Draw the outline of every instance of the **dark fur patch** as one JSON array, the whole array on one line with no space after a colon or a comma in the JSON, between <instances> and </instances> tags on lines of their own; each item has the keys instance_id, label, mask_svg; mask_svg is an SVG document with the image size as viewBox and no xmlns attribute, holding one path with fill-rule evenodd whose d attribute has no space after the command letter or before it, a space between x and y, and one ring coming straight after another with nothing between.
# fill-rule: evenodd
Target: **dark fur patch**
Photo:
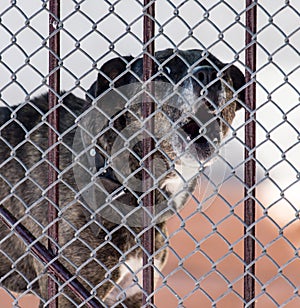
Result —
<instances>
[{"instance_id":1,"label":"dark fur patch","mask_svg":"<svg viewBox=\"0 0 300 308\"><path fill-rule=\"evenodd\" d=\"M111 281L117 281L120 274L115 267L120 261L121 254L126 253L126 257L141 256L142 250L137 244L142 228L120 226L98 215L81 200L76 197L78 190L72 169L72 147L76 128L75 119L111 87L115 88L139 81L142 77L142 60L131 57L111 59L101 67L97 80L89 89L86 100L82 100L71 94L61 93L60 122L59 131L63 140L59 147L60 163L59 205L61 213L59 220L59 233L60 261L76 276L83 281L86 287L90 290L90 285L97 286L97 297L103 299L113 285ZM47 94L34 99L29 103L12 108L0 107L0 124L1 128L0 143L0 202L20 220L31 233L44 244L48 243L44 232L47 225L47 202L44 191L48 188L48 164L45 157L48 146L48 127L42 120L48 111ZM221 82L224 82L229 99L236 97L229 106L224 106L221 116L224 121L230 123L244 98L244 76L235 66L222 63L212 55L204 55L201 50L178 51L175 55L171 49L156 52L157 81L179 82L184 87L188 67L204 66L223 73L222 79L207 89L212 92L221 89ZM0 221L0 247L0 277L8 276L2 282L4 287L16 292L24 292L29 284L37 277L40 277L31 287L45 300L47 296L47 275L44 270L44 265L26 252L26 248L20 238L11 235L7 227ZM117 118L114 124L98 140L102 153L110 154L111 145L118 136L118 132L135 121L134 116L129 112ZM167 130L180 117L179 110L169 108L157 115L158 121ZM160 223L157 227L155 245L157 251L164 246L165 223ZM107 191L112 192L124 184L115 180L112 173L103 178ZM181 126L191 138L197 138L197 125L191 121ZM141 307L141 296L138 294L126 299L124 304L130 307ZM139 145L132 154L130 166L135 172L140 160L134 155L141 155ZM65 296L59 296L59 307L74 307ZM168 190L161 189L156 201L161 202L169 197ZM163 250L155 256L163 265L167 253ZM133 194L123 196L124 202L133 203ZM168 167L168 159L165 165L161 164L159 172L163 174ZM195 186L195 179L186 186L191 193ZM79 303L77 298L67 290L62 291ZM183 206L188 196L186 191L179 206ZM170 160L174 158L173 149L167 149ZM154 155L163 161L164 155L159 151ZM165 178L172 179L175 175L167 171ZM229 129L227 125L220 125L221 129L225 132ZM164 150L168 147L167 142L159 144ZM109 110L110 106L109 103L100 107ZM198 140L198 147L202 146L203 140ZM98 170L106 159L101 159ZM14 121L10 121L14 109ZM110 271L109 279L106 279L107 271ZM196 72L193 81L197 82ZM83 265L79 270L73 268ZM163 179L159 184L163 186ZM13 263L17 266L12 269ZM163 73L159 73L160 68Z\"/></svg>"}]
</instances>

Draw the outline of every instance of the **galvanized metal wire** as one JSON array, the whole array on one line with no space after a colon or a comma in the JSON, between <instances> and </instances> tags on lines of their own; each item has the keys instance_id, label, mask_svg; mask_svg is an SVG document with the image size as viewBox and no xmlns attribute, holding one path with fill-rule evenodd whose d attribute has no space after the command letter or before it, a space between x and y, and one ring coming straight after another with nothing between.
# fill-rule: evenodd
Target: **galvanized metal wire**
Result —
<instances>
[{"instance_id":1,"label":"galvanized metal wire","mask_svg":"<svg viewBox=\"0 0 300 308\"><path fill-rule=\"evenodd\" d=\"M300 139L299 114L300 110L299 67L300 4L295 1L282 1L271 4L250 0L237 2L232 0L196 1L183 0L153 1L103 1L97 4L90 0L54 1L48 0L29 4L22 1L1 1L0 6L0 104L8 109L0 109L0 145L7 150L7 155L0 159L0 184L8 188L0 200L0 257L7 265L5 272L0 264L0 302L11 300L4 308L22 306L23 297L33 293L42 306L59 307L59 296L67 298L76 307L109 307L105 300L97 295L97 291L107 285L119 288L119 298L114 307L127 307L125 295L131 288L121 290L113 278L117 269L123 266L133 275L135 286L142 290L144 307L290 307L300 307L299 215L298 193L300 186L299 144ZM233 124L223 123L229 127L229 135L215 155L218 160L214 165L201 171L201 177L196 192L188 192L190 200L186 209L175 214L168 224L168 236L152 222L140 230L122 223L107 229L97 219L99 213L82 202L81 193L92 195L92 186L72 188L64 178L78 161L82 170L93 177L93 172L80 160L91 148L76 152L65 140L68 131L62 133L58 125L60 115L58 110L68 111L74 119L69 131L80 127L88 134L88 130L80 121L81 117L64 101L67 95L73 93L85 100L93 99L88 90L97 77L100 67L111 58L131 55L135 58L144 57L144 83L156 76L154 51L171 48L175 51L187 49L200 49L213 54L224 62L238 66L246 75L246 99ZM139 159L124 136L115 129L112 121L133 111L125 108L115 116L95 105L97 115L110 123L105 131L112 130L126 146L118 148L108 163L126 150ZM144 139L143 164L139 167L145 183L148 177L155 186L152 156L154 143ZM96 226L107 233L100 246L95 248L83 239L82 231ZM29 106L41 116L41 122L30 129L18 118L19 111ZM75 222L63 217L77 203L86 210L87 223L78 229ZM95 285L83 274L85 266L92 262L106 271L104 280ZM120 254L119 263L110 268L96 258L97 254L109 246ZM90 253L80 265L63 253L78 242ZM121 229L135 238L136 242L124 252L114 243L114 238ZM25 145L41 153L41 159L28 166L20 157L19 152ZM11 145L5 136L8 128L18 124L25 136L23 141ZM5 286L5 282L16 275L21 278L27 289L18 295ZM32 133L44 126L50 130L46 150L32 138ZM39 259L41 271L34 279L22 265L26 258ZM143 254L143 262L138 270L128 268L126 261L139 248ZM145 101L143 119L136 120L141 124L145 118L158 115L155 98L149 103L149 96ZM45 200L48 205L49 222L45 225L35 217L35 211ZM17 189L27 182L40 193L29 202ZM154 198L150 188L142 197L132 189L131 193L143 206L150 208ZM48 93L49 111L40 110L31 101L44 92ZM16 257L9 254L7 245L16 235L24 253ZM80 157L64 167L58 158L62 148ZM168 265L162 271L154 262L155 257L163 253L165 248L169 251ZM24 172L24 177L15 181L13 169L9 178L4 173L15 162ZM68 242L61 243L58 235L62 225L75 234ZM58 187L66 187L74 196L74 200L63 204ZM42 279L49 279L47 297L36 291L35 286ZM35 170L44 168L49 181L46 186L34 177ZM109 78L109 86L120 98L126 96L122 90L115 88L116 80ZM10 204L15 203L24 209L21 215L14 213ZM33 222L40 231L38 236L31 234L29 222ZM159 249L153 244L158 233L164 241ZM124 60L125 73L136 73L129 69L130 61ZM121 171L115 170L117 177L130 181L132 176L124 177ZM154 286L155 275L160 282ZM113 193L106 198L116 198ZM247 117L242 119L243 109ZM175 133L174 125L169 133ZM224 147L228 154L221 152Z\"/></svg>"}]
</instances>

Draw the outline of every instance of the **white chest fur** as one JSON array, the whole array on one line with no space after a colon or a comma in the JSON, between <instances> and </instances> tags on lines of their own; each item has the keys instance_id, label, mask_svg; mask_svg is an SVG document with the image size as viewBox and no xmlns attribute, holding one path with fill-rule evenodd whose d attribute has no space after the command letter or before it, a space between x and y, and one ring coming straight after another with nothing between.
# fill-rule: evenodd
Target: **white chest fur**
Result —
<instances>
[{"instance_id":1,"label":"white chest fur","mask_svg":"<svg viewBox=\"0 0 300 308\"><path fill-rule=\"evenodd\" d=\"M198 167L194 165L175 165L176 175L172 177L166 179L163 184L163 188L169 193L170 193L172 200L175 204L176 209L177 208L181 208L183 204L183 199L184 199L186 195L186 191L190 181L192 180L199 175L199 165Z\"/></svg>"},{"instance_id":2,"label":"white chest fur","mask_svg":"<svg viewBox=\"0 0 300 308\"><path fill-rule=\"evenodd\" d=\"M118 302L142 292L143 286L143 262L141 257L130 257L125 263L121 264L119 268L119 272L120 276L115 285L109 292L104 299L104 302L109 306L110 306ZM155 260L154 265L155 265L154 278L156 282L159 276L158 271L162 270L162 265L159 260Z\"/></svg>"},{"instance_id":3,"label":"white chest fur","mask_svg":"<svg viewBox=\"0 0 300 308\"><path fill-rule=\"evenodd\" d=\"M143 269L142 258L137 256L132 256L119 266L119 278L103 300L109 307L125 299L142 293L143 283ZM198 176L199 172L199 165L191 164L183 164L181 165L175 165L175 176L168 178L163 182L162 186L170 195L177 208L182 207L183 201L186 197L186 190L191 180ZM162 268L163 264L159 260L155 260L154 278L156 283L159 276L159 272Z\"/></svg>"}]
</instances>

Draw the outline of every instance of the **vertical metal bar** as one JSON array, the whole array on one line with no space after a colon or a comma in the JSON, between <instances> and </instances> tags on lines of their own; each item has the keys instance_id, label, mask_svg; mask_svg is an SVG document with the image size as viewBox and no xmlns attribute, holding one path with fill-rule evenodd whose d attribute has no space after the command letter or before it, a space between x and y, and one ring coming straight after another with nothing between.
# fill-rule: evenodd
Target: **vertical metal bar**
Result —
<instances>
[{"instance_id":1,"label":"vertical metal bar","mask_svg":"<svg viewBox=\"0 0 300 308\"><path fill-rule=\"evenodd\" d=\"M54 256L57 254L58 236L58 223L56 222L57 216L57 207L59 203L59 197L58 184L56 184L58 177L57 170L59 167L59 154L57 142L58 141L59 117L57 106L58 102L58 94L60 91L60 72L58 64L59 64L60 50L60 34L59 30L60 18L60 0L49 0L49 91L48 95L49 109L49 114L48 121L49 125L48 136L49 156L48 181L49 187L48 196L49 200L48 205L48 221L49 225L48 234L49 238L48 243L48 248ZM49 275L48 282L48 298L50 299L49 308L58 308L58 301L56 296L58 292L58 287L54 280Z\"/></svg>"},{"instance_id":2,"label":"vertical metal bar","mask_svg":"<svg viewBox=\"0 0 300 308\"><path fill-rule=\"evenodd\" d=\"M154 142L149 133L153 132L153 128L154 122L153 117L149 118L153 113L155 108L154 103L147 94L148 90L152 94L151 84L146 84L146 92L143 98L142 111L143 119L146 119L144 128L145 130L143 141L143 146L144 168L142 173L143 185L143 190L146 194L143 198L143 204L149 213L153 214L153 206L155 201L155 197L153 189L153 180L150 175L153 174L152 156L151 153L154 148ZM143 259L143 307L153 307L154 300L153 296L149 297L154 291L154 278L153 259L149 257L154 255L154 228L149 226L151 223L151 218L145 211L144 220L144 230L142 239L142 243L144 248ZM153 59L154 55L154 37L155 25L154 21L155 13L155 6L153 0L144 0L143 36L143 81L147 82L154 72L154 63Z\"/></svg>"},{"instance_id":3,"label":"vertical metal bar","mask_svg":"<svg viewBox=\"0 0 300 308\"><path fill-rule=\"evenodd\" d=\"M245 90L245 103L248 109L245 113L245 164L244 168L245 176L245 188L244 192L245 196L244 211L245 230L244 245L244 259L245 265L244 288L245 307L251 308L255 308L255 266L254 262L255 258L255 198L256 168L255 157L256 135L255 119L256 99L256 85L255 81L256 63L256 40L257 18L257 0L246 0L246 36L245 41L246 47L245 54L246 72L245 74L247 86Z\"/></svg>"}]
</instances>

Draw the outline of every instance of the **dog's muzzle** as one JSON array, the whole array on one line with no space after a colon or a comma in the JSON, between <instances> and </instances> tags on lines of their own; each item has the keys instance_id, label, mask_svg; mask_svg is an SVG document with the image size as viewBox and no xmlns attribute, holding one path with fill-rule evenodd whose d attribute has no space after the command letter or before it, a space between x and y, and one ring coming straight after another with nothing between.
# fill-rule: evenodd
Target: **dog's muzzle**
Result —
<instances>
[{"instance_id":1,"label":"dog's muzzle","mask_svg":"<svg viewBox=\"0 0 300 308\"><path fill-rule=\"evenodd\" d=\"M216 151L221 139L221 131L220 122L215 112L218 107L220 99L222 95L222 88L220 80L217 77L217 71L212 67L208 65L203 66L198 66L193 69L191 76L184 81L184 92L185 98L189 105L192 106L192 115L191 113L182 121L178 130L173 138L173 148L179 157L188 157L201 162L206 162L213 154Z\"/></svg>"},{"instance_id":2,"label":"dog's muzzle","mask_svg":"<svg viewBox=\"0 0 300 308\"><path fill-rule=\"evenodd\" d=\"M217 120L213 120L210 122L202 123L197 119L189 118L179 129L173 143L175 145L175 149L179 157L183 155L193 156L194 159L201 162L206 162L213 154L217 149L220 143L220 128Z\"/></svg>"}]
</instances>

